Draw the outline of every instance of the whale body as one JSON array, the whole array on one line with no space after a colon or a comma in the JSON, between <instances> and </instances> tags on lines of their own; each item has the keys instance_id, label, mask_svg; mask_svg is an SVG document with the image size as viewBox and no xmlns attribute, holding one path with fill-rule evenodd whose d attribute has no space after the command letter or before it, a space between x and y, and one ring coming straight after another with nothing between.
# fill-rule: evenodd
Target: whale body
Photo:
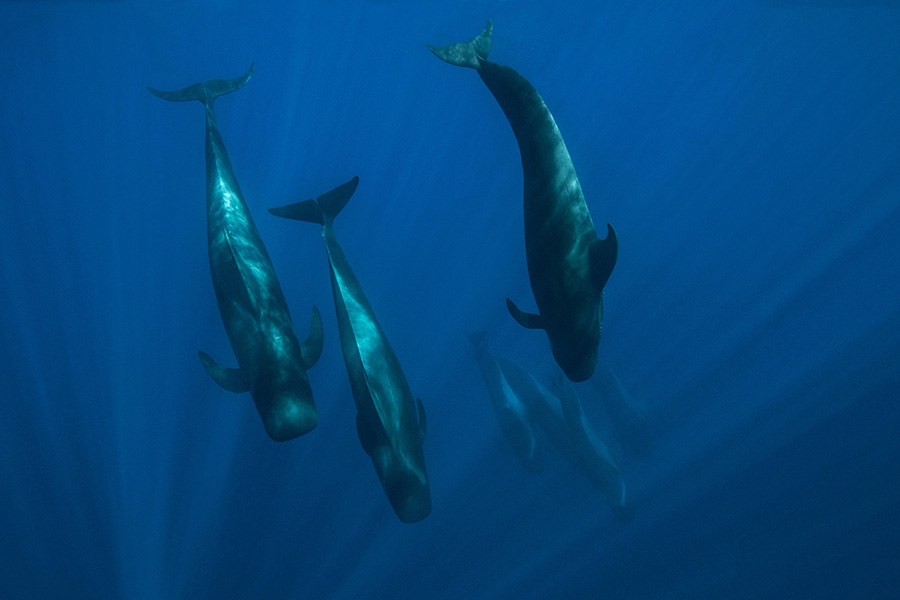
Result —
<instances>
[{"instance_id":1,"label":"whale body","mask_svg":"<svg viewBox=\"0 0 900 600\"><path fill-rule=\"evenodd\" d=\"M469 41L443 47L428 46L435 55L451 64L475 69L504 112L513 130L520 150L524 180L524 224L527 267L538 314L525 313L507 298L508 311L519 324L529 329L543 329L548 337L554 358L569 379L578 382L589 379L596 366L603 316L603 290L617 261L618 241L614 228L608 224L605 239L598 237L570 156L552 115L539 94L528 81L513 69L487 60L491 45L492 23L488 22L481 34Z\"/></svg>"},{"instance_id":2,"label":"whale body","mask_svg":"<svg viewBox=\"0 0 900 600\"><path fill-rule=\"evenodd\" d=\"M316 363L321 353L323 338L322 322L317 307L313 307L310 333L302 348L297 339L283 294L272 263L241 192L216 121L213 104L217 97L238 90L251 78L253 65L243 76L229 80L214 80L196 84L175 92L165 92L148 88L155 95L169 101L198 100L204 104L206 116L206 159L208 256L213 285L223 323L239 366L235 369L222 367L201 350L200 358L209 375L224 389L238 394L249 391L269 437L276 441L291 440L317 427L318 417L306 371Z\"/></svg>"},{"instance_id":3,"label":"whale body","mask_svg":"<svg viewBox=\"0 0 900 600\"><path fill-rule=\"evenodd\" d=\"M589 481L595 489L599 491L618 520L625 522L632 520L634 515L633 507L627 495L625 482L621 471L609 448L586 417L579 399L571 384L561 377L556 395L550 391L519 364L505 357L497 357L497 361L510 386L527 405L535 420L544 431L551 444L566 457L575 470Z\"/></svg>"},{"instance_id":4,"label":"whale body","mask_svg":"<svg viewBox=\"0 0 900 600\"><path fill-rule=\"evenodd\" d=\"M495 357L491 352L484 332L476 332L468 336L475 350L475 356L489 393L490 400L504 436L518 459L528 471L537 474L543 470L543 458L528 408L510 387Z\"/></svg>"},{"instance_id":5,"label":"whale body","mask_svg":"<svg viewBox=\"0 0 900 600\"><path fill-rule=\"evenodd\" d=\"M342 350L357 411L357 428L360 442L372 461L385 493L399 519L407 523L419 521L430 515L432 506L423 450L426 425L424 407L420 399L414 399L400 364L334 233L333 220L346 204L358 186L358 177L315 199L269 210L273 215L322 225Z\"/></svg>"}]
</instances>

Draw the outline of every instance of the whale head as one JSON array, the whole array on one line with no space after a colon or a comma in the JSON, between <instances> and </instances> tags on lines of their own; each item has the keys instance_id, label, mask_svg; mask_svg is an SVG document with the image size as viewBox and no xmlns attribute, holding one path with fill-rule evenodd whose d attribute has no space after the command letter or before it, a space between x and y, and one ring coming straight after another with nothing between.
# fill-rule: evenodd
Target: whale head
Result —
<instances>
[{"instance_id":1,"label":"whale head","mask_svg":"<svg viewBox=\"0 0 900 600\"><path fill-rule=\"evenodd\" d=\"M421 456L421 452L411 452L412 456L405 458L393 448L391 444L386 444L375 449L372 458L376 471L389 502L400 520L405 523L417 522L428 516L432 509L430 494L430 487L424 467L424 460ZM417 458L421 459L421 468L416 467Z\"/></svg>"},{"instance_id":2,"label":"whale head","mask_svg":"<svg viewBox=\"0 0 900 600\"><path fill-rule=\"evenodd\" d=\"M318 417L316 409L310 401L291 392L282 392L273 402L271 408L263 418L265 429L270 438L275 441L287 441L303 435L314 429L318 423Z\"/></svg>"},{"instance_id":3,"label":"whale head","mask_svg":"<svg viewBox=\"0 0 900 600\"><path fill-rule=\"evenodd\" d=\"M421 477L412 469L403 468L388 474L383 482L385 492L395 512L400 520L405 523L411 523L419 521L428 516L432 509L430 494L430 487L426 477Z\"/></svg>"},{"instance_id":4,"label":"whale head","mask_svg":"<svg viewBox=\"0 0 900 600\"><path fill-rule=\"evenodd\" d=\"M251 394L269 437L274 441L287 441L301 436L313 430L318 425L318 414L313 402L312 391L308 380L304 375L287 372L282 372L276 376L260 379L261 383Z\"/></svg>"},{"instance_id":5,"label":"whale head","mask_svg":"<svg viewBox=\"0 0 900 600\"><path fill-rule=\"evenodd\" d=\"M551 345L551 349L555 360L570 380L574 382L580 382L588 380L594 373L598 359L601 322L599 318L593 319L587 318L580 321L580 326L575 327L568 331L552 332L548 331L548 335Z\"/></svg>"}]
</instances>

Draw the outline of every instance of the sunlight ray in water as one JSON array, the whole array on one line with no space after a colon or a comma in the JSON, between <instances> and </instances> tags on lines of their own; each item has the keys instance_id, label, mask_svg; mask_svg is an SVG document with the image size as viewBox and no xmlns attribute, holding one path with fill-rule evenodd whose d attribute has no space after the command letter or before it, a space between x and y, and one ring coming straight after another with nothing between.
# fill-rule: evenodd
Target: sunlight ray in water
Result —
<instances>
[{"instance_id":1,"label":"sunlight ray in water","mask_svg":"<svg viewBox=\"0 0 900 600\"><path fill-rule=\"evenodd\" d=\"M248 9L239 3L0 2L5 92L0 98L0 410L0 597L7 598L715 598L890 598L897 587L900 389L896 360L900 353L900 115L900 12L894 2L617 3L512 1L298 3ZM324 323L324 349L308 376L320 422L312 432L285 443L269 440L251 396L224 391L208 376L196 353L202 349L227 369L238 365L217 306L207 248L203 109L197 103L169 106L145 91L234 76L255 61L252 81L216 103L216 115L232 166L284 293L299 342L308 335L310 307L318 306ZM513 113L492 75L444 65L427 49L475 37L490 18L494 25L489 61L510 66L535 87L551 113L570 155L594 225L613 224L620 247L606 286L600 354L612 378L576 384L577 402L564 389L544 331L520 327L507 311L507 297L525 313L546 312L547 299L535 301L526 253L523 170L520 143L505 115ZM321 229L277 220L266 209L317 197L358 174L361 186L333 229L428 419L424 446L433 512L416 524L400 523L362 445L339 336ZM518 395L543 451L543 469L526 470L504 436L468 335L484 331L493 354L513 360L551 391L525 399L521 381L498 388ZM635 518L619 523L603 495L602 466L619 468ZM562 251L582 267L592 266L589 235ZM563 277L568 290L577 290L583 268ZM555 192L577 191L567 178Z\"/></svg>"}]
</instances>

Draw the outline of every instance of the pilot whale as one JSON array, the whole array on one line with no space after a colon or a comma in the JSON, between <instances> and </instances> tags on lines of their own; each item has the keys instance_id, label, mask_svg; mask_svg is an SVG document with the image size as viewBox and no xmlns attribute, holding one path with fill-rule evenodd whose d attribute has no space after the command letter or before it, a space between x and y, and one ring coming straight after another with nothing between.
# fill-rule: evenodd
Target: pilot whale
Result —
<instances>
[{"instance_id":1,"label":"pilot whale","mask_svg":"<svg viewBox=\"0 0 900 600\"><path fill-rule=\"evenodd\" d=\"M356 423L359 438L365 452L370 456L385 493L399 519L406 523L420 521L430 514L432 506L423 450L426 425L424 408L420 399L414 399L401 366L334 233L333 220L344 207L358 186L358 176L316 199L268 210L273 215L322 225L342 350L357 411Z\"/></svg>"},{"instance_id":2,"label":"pilot whale","mask_svg":"<svg viewBox=\"0 0 900 600\"><path fill-rule=\"evenodd\" d=\"M468 337L473 345L477 362L489 393L490 400L504 436L518 459L527 470L535 474L540 473L543 468L543 458L528 408L511 388L499 366L497 359L491 352L484 332L470 333Z\"/></svg>"},{"instance_id":3,"label":"pilot whale","mask_svg":"<svg viewBox=\"0 0 900 600\"><path fill-rule=\"evenodd\" d=\"M524 221L526 256L530 282L539 314L525 313L507 298L508 311L520 325L532 329L543 329L548 336L554 358L570 380L578 382L589 379L596 366L603 314L603 289L617 261L618 242L615 230L608 223L606 239L599 238L588 210L571 158L551 113L533 86L514 69L488 61L493 26L490 20L482 33L469 41L443 47L427 46L435 55L451 64L475 69L506 115L519 145L524 177Z\"/></svg>"},{"instance_id":4,"label":"pilot whale","mask_svg":"<svg viewBox=\"0 0 900 600\"><path fill-rule=\"evenodd\" d=\"M223 323L239 366L235 369L220 366L204 352L199 352L202 364L213 379L226 390L237 393L249 391L270 438L276 441L285 441L305 434L317 426L318 416L306 370L315 364L321 353L323 338L321 318L317 308L313 307L310 333L302 348L298 342L281 288L267 252L238 184L217 125L213 104L217 97L238 90L251 78L253 65L243 76L229 80L214 80L196 84L178 91L166 92L148 88L153 94L170 101L198 100L204 104L206 115L206 160L208 253L213 285Z\"/></svg>"},{"instance_id":5,"label":"pilot whale","mask_svg":"<svg viewBox=\"0 0 900 600\"><path fill-rule=\"evenodd\" d=\"M584 414L582 405L572 385L560 375L556 394L550 391L519 364L507 358L498 356L497 361L510 386L528 407L535 420L544 431L552 445L565 456L575 470L589 481L604 497L608 505L618 520L626 522L634 518L634 509L627 495L625 482L621 471L609 448Z\"/></svg>"}]
</instances>

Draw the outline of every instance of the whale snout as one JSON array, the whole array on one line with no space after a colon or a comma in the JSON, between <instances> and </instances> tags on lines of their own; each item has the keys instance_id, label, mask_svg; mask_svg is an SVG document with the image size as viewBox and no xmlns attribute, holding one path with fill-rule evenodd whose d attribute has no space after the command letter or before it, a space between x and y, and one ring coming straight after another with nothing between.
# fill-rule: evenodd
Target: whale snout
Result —
<instances>
[{"instance_id":1,"label":"whale snout","mask_svg":"<svg viewBox=\"0 0 900 600\"><path fill-rule=\"evenodd\" d=\"M574 349L567 348L557 351L554 347L554 356L557 362L569 379L574 382L582 382L588 380L593 374L595 370L598 357L598 351L597 346L589 344L577 345Z\"/></svg>"},{"instance_id":2,"label":"whale snout","mask_svg":"<svg viewBox=\"0 0 900 600\"><path fill-rule=\"evenodd\" d=\"M399 519L405 523L411 523L419 521L427 517L432 509L430 494L430 486L424 473L417 473L412 470L398 469L389 472L383 481L383 485L386 495Z\"/></svg>"},{"instance_id":3,"label":"whale snout","mask_svg":"<svg viewBox=\"0 0 900 600\"><path fill-rule=\"evenodd\" d=\"M318 417L316 409L311 402L305 401L294 394L284 392L275 402L264 418L264 425L267 433L273 441L287 441L301 436L313 430L318 425Z\"/></svg>"},{"instance_id":4,"label":"whale snout","mask_svg":"<svg viewBox=\"0 0 900 600\"><path fill-rule=\"evenodd\" d=\"M430 494L427 489L422 493L408 496L399 502L392 504L399 519L405 523L412 523L420 521L424 519L431 513L432 507Z\"/></svg>"}]
</instances>

